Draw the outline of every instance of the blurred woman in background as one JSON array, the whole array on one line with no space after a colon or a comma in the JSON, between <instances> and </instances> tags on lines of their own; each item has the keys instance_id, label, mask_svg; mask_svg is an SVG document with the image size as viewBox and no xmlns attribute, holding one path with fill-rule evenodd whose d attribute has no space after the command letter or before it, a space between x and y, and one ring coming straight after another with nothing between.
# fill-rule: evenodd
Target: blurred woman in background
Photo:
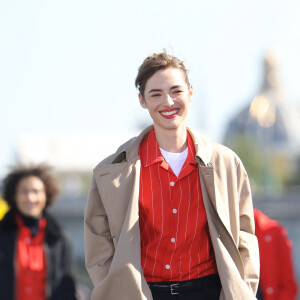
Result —
<instances>
[{"instance_id":1,"label":"blurred woman in background","mask_svg":"<svg viewBox=\"0 0 300 300\"><path fill-rule=\"evenodd\" d=\"M270 218L261 211L257 209L254 209L255 227L255 233L258 239L260 254L260 282L257 297L258 300L293 300L297 299L297 292L298 288L294 265L292 249L292 243L288 237L286 228L277 221Z\"/></svg>"},{"instance_id":2,"label":"blurred woman in background","mask_svg":"<svg viewBox=\"0 0 300 300\"><path fill-rule=\"evenodd\" d=\"M57 222L47 213L47 208L55 202L58 192L57 184L50 172L50 167L43 165L26 167L22 166L15 167L3 180L2 195L11 208L0 222L0 283L1 299L10 300L71 300L76 299L75 292L75 283L71 271L72 260L71 249L70 245Z\"/></svg>"}]
</instances>

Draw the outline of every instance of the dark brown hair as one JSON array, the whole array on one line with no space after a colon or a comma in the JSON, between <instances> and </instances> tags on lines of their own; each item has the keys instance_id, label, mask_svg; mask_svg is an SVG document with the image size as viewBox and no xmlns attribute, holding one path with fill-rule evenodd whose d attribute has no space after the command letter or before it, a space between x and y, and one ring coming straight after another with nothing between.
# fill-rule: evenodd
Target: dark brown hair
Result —
<instances>
[{"instance_id":1,"label":"dark brown hair","mask_svg":"<svg viewBox=\"0 0 300 300\"><path fill-rule=\"evenodd\" d=\"M37 165L26 166L22 165L14 166L9 174L4 178L3 182L2 191L2 195L12 209L16 210L16 199L15 199L17 187L21 180L27 177L33 176L37 177L44 183L46 195L46 207L52 205L56 200L58 193L58 186L56 181L54 177L51 173L51 167L45 164L41 164Z\"/></svg>"},{"instance_id":2,"label":"dark brown hair","mask_svg":"<svg viewBox=\"0 0 300 300\"><path fill-rule=\"evenodd\" d=\"M143 98L146 84L150 77L152 77L157 71L169 68L175 68L180 70L183 72L187 85L190 86L188 75L188 71L185 66L184 63L177 58L168 54L167 52L155 53L152 55L147 57L139 68L138 70L138 74L135 81L135 85L139 90Z\"/></svg>"}]
</instances>

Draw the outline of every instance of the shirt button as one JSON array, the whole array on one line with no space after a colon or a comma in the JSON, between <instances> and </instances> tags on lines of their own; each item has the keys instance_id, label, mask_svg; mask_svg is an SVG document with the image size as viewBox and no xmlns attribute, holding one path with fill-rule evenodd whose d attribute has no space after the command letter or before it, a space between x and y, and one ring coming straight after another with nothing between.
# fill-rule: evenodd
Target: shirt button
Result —
<instances>
[{"instance_id":1,"label":"shirt button","mask_svg":"<svg viewBox=\"0 0 300 300\"><path fill-rule=\"evenodd\" d=\"M266 242L271 242L272 240L272 236L270 235L266 235L265 238L264 238Z\"/></svg>"},{"instance_id":2,"label":"shirt button","mask_svg":"<svg viewBox=\"0 0 300 300\"><path fill-rule=\"evenodd\" d=\"M31 240L30 238L26 237L24 240L25 244L30 244Z\"/></svg>"},{"instance_id":3,"label":"shirt button","mask_svg":"<svg viewBox=\"0 0 300 300\"><path fill-rule=\"evenodd\" d=\"M269 294L273 294L274 293L274 289L271 287L267 287L266 289L266 293Z\"/></svg>"},{"instance_id":4,"label":"shirt button","mask_svg":"<svg viewBox=\"0 0 300 300\"><path fill-rule=\"evenodd\" d=\"M170 186L174 186L175 184L174 180L173 182L172 180L170 183Z\"/></svg>"},{"instance_id":5,"label":"shirt button","mask_svg":"<svg viewBox=\"0 0 300 300\"><path fill-rule=\"evenodd\" d=\"M175 215L177 213L177 209L174 208L172 211Z\"/></svg>"},{"instance_id":6,"label":"shirt button","mask_svg":"<svg viewBox=\"0 0 300 300\"><path fill-rule=\"evenodd\" d=\"M169 270L170 269L170 265L167 264L166 266L165 264L165 268Z\"/></svg>"},{"instance_id":7,"label":"shirt button","mask_svg":"<svg viewBox=\"0 0 300 300\"><path fill-rule=\"evenodd\" d=\"M171 242L174 243L175 243L175 238L171 238Z\"/></svg>"},{"instance_id":8,"label":"shirt button","mask_svg":"<svg viewBox=\"0 0 300 300\"><path fill-rule=\"evenodd\" d=\"M32 293L32 289L30 287L26 287L25 290L26 294L31 294Z\"/></svg>"}]
</instances>

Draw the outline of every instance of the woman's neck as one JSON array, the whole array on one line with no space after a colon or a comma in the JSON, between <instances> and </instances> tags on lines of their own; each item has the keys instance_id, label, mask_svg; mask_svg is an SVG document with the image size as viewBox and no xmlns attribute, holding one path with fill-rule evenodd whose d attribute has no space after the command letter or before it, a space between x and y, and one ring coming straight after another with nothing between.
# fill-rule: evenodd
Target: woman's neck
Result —
<instances>
[{"instance_id":1,"label":"woman's neck","mask_svg":"<svg viewBox=\"0 0 300 300\"><path fill-rule=\"evenodd\" d=\"M182 127L174 129L175 130L166 129L166 130L159 128L159 130L158 131L155 127L155 133L156 139L160 148L164 149L166 151L175 153L179 153L183 151L187 148L187 130L186 126L182 126Z\"/></svg>"},{"instance_id":2,"label":"woman's neck","mask_svg":"<svg viewBox=\"0 0 300 300\"><path fill-rule=\"evenodd\" d=\"M30 229L32 236L35 236L37 233L39 229L39 224L40 218L30 217L32 216L26 216L23 214L19 212L19 214L22 220L24 225Z\"/></svg>"}]
</instances>

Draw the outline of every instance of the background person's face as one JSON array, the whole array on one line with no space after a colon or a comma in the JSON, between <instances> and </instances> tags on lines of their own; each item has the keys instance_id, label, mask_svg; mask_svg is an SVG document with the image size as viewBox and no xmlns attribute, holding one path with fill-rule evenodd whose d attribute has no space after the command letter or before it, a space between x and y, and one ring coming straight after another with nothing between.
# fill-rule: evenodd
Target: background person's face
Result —
<instances>
[{"instance_id":1,"label":"background person's face","mask_svg":"<svg viewBox=\"0 0 300 300\"><path fill-rule=\"evenodd\" d=\"M17 186L16 193L16 204L17 208L23 215L31 217L38 218L42 216L42 212L46 205L46 193L44 183L38 177L34 176L29 176L20 180Z\"/></svg>"}]
</instances>

